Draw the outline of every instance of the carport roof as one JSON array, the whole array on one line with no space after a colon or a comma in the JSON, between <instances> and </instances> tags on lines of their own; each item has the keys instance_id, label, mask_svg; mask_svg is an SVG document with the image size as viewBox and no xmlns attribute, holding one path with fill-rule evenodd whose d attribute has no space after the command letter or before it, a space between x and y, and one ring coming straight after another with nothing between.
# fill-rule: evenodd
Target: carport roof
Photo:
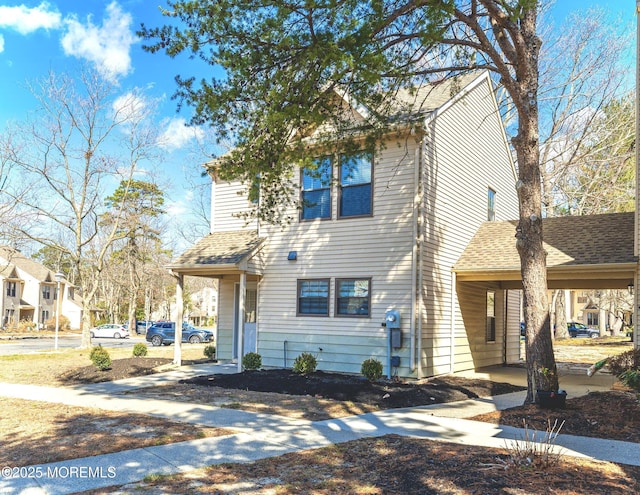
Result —
<instances>
[{"instance_id":1,"label":"carport roof","mask_svg":"<svg viewBox=\"0 0 640 495\"><path fill-rule=\"evenodd\" d=\"M597 215L548 218L543 219L544 246L547 253L547 263L549 287L563 288L623 288L632 282L638 260L634 253L634 212ZM478 230L453 268L458 280L511 281L520 281L520 259L516 247L515 231L518 222L514 221L486 222Z\"/></svg>"},{"instance_id":2,"label":"carport roof","mask_svg":"<svg viewBox=\"0 0 640 495\"><path fill-rule=\"evenodd\" d=\"M221 232L212 233L202 238L170 264L168 268L175 272L190 275L216 275L248 270L247 261L252 258L262 245L264 238L259 237L257 231L253 230Z\"/></svg>"}]
</instances>

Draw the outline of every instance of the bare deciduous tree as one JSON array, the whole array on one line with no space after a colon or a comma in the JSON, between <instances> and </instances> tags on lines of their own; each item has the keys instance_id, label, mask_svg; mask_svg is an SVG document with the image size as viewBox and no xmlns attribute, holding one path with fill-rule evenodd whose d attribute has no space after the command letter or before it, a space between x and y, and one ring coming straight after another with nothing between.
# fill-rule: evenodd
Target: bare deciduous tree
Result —
<instances>
[{"instance_id":1,"label":"bare deciduous tree","mask_svg":"<svg viewBox=\"0 0 640 495\"><path fill-rule=\"evenodd\" d=\"M11 226L20 237L57 251L70 263L82 299L82 347L90 347L91 314L110 245L122 235L118 225L122 217L118 214L113 215L111 225L101 226L99 220L106 191L112 191L123 178L130 179L140 163L150 157L156 143L153 129L145 125L144 100L135 91L116 98L116 88L93 71L84 70L77 76L52 73L31 89L39 104L39 111L19 127L19 131L3 135L2 156L15 170L2 194L16 205Z\"/></svg>"}]
</instances>

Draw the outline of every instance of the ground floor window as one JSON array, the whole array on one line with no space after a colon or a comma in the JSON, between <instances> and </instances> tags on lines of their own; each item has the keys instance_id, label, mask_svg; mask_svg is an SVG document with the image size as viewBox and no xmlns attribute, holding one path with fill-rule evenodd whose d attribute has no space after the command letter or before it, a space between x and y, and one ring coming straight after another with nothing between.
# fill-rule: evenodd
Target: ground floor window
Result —
<instances>
[{"instance_id":1,"label":"ground floor window","mask_svg":"<svg viewBox=\"0 0 640 495\"><path fill-rule=\"evenodd\" d=\"M486 342L496 342L496 310L495 291L487 291L486 298Z\"/></svg>"},{"instance_id":2,"label":"ground floor window","mask_svg":"<svg viewBox=\"0 0 640 495\"><path fill-rule=\"evenodd\" d=\"M43 310L41 314L41 323L44 324L50 318L48 310Z\"/></svg>"},{"instance_id":3,"label":"ground floor window","mask_svg":"<svg viewBox=\"0 0 640 495\"><path fill-rule=\"evenodd\" d=\"M594 327L598 327L599 325L599 314L594 312L588 312L587 314L586 312L587 320L587 326Z\"/></svg>"},{"instance_id":4,"label":"ground floor window","mask_svg":"<svg viewBox=\"0 0 640 495\"><path fill-rule=\"evenodd\" d=\"M370 297L369 299L371 280L366 278L364 279L336 279L336 316L368 317L370 314Z\"/></svg>"},{"instance_id":5,"label":"ground floor window","mask_svg":"<svg viewBox=\"0 0 640 495\"><path fill-rule=\"evenodd\" d=\"M309 279L307 280L298 280L297 289L297 314L300 316L329 316L329 289L330 279Z\"/></svg>"}]
</instances>

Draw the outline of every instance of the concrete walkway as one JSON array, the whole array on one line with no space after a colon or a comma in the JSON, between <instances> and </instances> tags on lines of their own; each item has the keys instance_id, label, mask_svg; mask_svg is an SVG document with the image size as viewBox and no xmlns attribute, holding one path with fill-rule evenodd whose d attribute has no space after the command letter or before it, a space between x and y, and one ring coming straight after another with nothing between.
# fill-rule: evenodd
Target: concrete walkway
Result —
<instances>
[{"instance_id":1,"label":"concrete walkway","mask_svg":"<svg viewBox=\"0 0 640 495\"><path fill-rule=\"evenodd\" d=\"M174 382L179 379L200 374L236 372L235 366L215 365L202 365L165 373L108 383L70 388L58 388L24 385L0 384L0 396L101 408L107 410L147 414L201 425L230 428L239 432L231 435L138 449L6 471L0 477L0 494L47 494L52 495L73 493L90 489L137 482L150 474L168 474L184 472L214 464L226 462L247 462L303 449L317 448L364 437L379 437L390 433L458 443L499 448L508 447L525 436L522 429L472 421L462 418L523 404L524 392L432 406L390 410L344 418L315 422L202 405L160 400L136 399L134 395L121 395L136 388ZM640 444L596 439L560 434L556 442L566 454L640 466ZM568 374L560 379L570 398L595 390L609 390L613 381L610 375L598 374L591 378L581 374ZM508 368L493 368L482 374L465 374L471 377L521 384L527 382L523 369Z\"/></svg>"}]
</instances>

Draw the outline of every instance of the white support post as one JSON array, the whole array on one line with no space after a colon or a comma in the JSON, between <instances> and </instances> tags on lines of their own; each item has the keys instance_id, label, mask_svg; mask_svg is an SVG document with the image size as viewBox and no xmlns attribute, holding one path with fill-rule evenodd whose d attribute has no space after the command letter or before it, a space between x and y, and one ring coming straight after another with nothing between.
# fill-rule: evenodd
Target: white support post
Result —
<instances>
[{"instance_id":1,"label":"white support post","mask_svg":"<svg viewBox=\"0 0 640 495\"><path fill-rule=\"evenodd\" d=\"M184 278L182 274L173 274L176 278L176 311L174 323L175 323L174 361L173 359L173 364L177 366L181 366L181 355L182 333L182 324L184 307L183 306L183 288Z\"/></svg>"},{"instance_id":2,"label":"white support post","mask_svg":"<svg viewBox=\"0 0 640 495\"><path fill-rule=\"evenodd\" d=\"M242 362L244 347L243 345L244 337L245 309L246 285L246 273L241 271L240 278L239 295L237 320L238 324L237 354L238 358L237 366L238 372L242 372Z\"/></svg>"}]
</instances>

